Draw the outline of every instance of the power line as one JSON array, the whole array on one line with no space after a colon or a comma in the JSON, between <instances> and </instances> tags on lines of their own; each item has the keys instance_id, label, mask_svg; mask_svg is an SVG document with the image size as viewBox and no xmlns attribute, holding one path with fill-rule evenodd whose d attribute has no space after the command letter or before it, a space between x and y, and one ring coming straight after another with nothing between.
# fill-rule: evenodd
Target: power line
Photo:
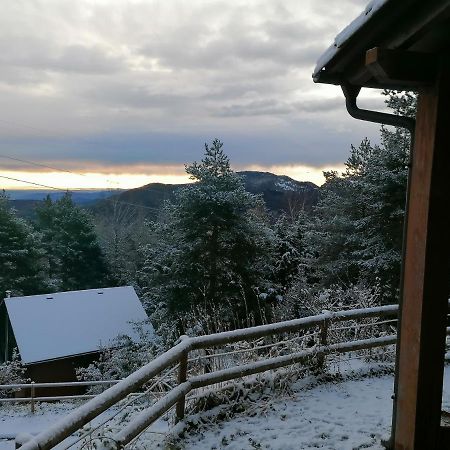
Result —
<instances>
[{"instance_id":1,"label":"power line","mask_svg":"<svg viewBox=\"0 0 450 450\"><path fill-rule=\"evenodd\" d=\"M27 163L33 165L47 168L76 175L87 177L87 175L65 169L60 168L43 164L28 160L14 157L8 155L0 154L0 158L1 157L20 162ZM8 125L20 128L20 127L25 128L36 131L42 134L47 137L52 137L52 134L54 134L54 130L40 128L23 123L19 124L5 120L0 118L0 122ZM101 145L105 143L103 141L82 138L81 137L80 141L86 144ZM115 181L108 178L105 178L107 182L118 185L120 185L119 181ZM65 141L70 140L70 138L64 137ZM69 144L70 147L70 141Z\"/></svg>"},{"instance_id":2,"label":"power line","mask_svg":"<svg viewBox=\"0 0 450 450\"><path fill-rule=\"evenodd\" d=\"M34 165L47 168L58 171L86 177L87 175L71 171L53 166L46 165L32 161L18 158L14 157L8 155L0 154L0 158L5 158L17 161ZM146 192L147 191L161 192L158 189L152 188L146 188ZM119 182L106 178L106 182L107 181L111 183L120 184ZM59 190L70 190L67 188L63 189L53 188ZM83 190L83 188L78 188L75 190ZM23 180L15 180L17 181L28 182ZM9 178L4 176L3 176L3 178ZM109 188L110 191L114 189ZM105 188L106 191L108 188ZM43 186L46 187L48 186Z\"/></svg>"},{"instance_id":3,"label":"power line","mask_svg":"<svg viewBox=\"0 0 450 450\"><path fill-rule=\"evenodd\" d=\"M78 189L73 190L66 188L58 188L53 186L45 185L38 183L28 181L0 175L0 178L3 178L24 183L37 186L46 188L58 191L63 191L73 193L71 192L83 190L82 189ZM110 198L105 198L100 200L123 204L135 207L142 208L155 211L159 211L159 208L144 206L146 205L141 205Z\"/></svg>"},{"instance_id":4,"label":"power line","mask_svg":"<svg viewBox=\"0 0 450 450\"><path fill-rule=\"evenodd\" d=\"M26 163L37 166L47 168L54 170L68 173L81 176L86 176L86 174L83 174L74 172L64 169L58 168L51 166L39 163L32 161L22 159L13 157L6 155L0 154L0 157L24 163Z\"/></svg>"},{"instance_id":5,"label":"power line","mask_svg":"<svg viewBox=\"0 0 450 450\"><path fill-rule=\"evenodd\" d=\"M87 177L87 175L69 170L43 164L28 160L18 158L14 157L8 155L0 154L0 157L16 161L33 165L50 169L71 174L80 176ZM106 178L106 181L110 183L119 185L119 182Z\"/></svg>"},{"instance_id":6,"label":"power line","mask_svg":"<svg viewBox=\"0 0 450 450\"><path fill-rule=\"evenodd\" d=\"M55 190L62 191L70 191L67 189L58 188L50 186L24 180L14 178L6 176L0 175L0 178L2 178L15 181L24 183L41 187L43 187Z\"/></svg>"}]
</instances>

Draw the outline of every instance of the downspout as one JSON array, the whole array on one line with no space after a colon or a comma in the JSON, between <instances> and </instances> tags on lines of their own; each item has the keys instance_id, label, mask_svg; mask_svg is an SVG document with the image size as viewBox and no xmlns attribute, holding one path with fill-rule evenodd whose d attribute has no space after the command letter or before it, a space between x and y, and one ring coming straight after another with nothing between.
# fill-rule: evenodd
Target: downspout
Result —
<instances>
[{"instance_id":1,"label":"downspout","mask_svg":"<svg viewBox=\"0 0 450 450\"><path fill-rule=\"evenodd\" d=\"M398 391L398 375L399 363L401 324L402 313L405 261L406 249L407 221L410 199L410 182L412 171L412 166L415 126L416 122L414 118L362 109L357 106L357 100L361 87L343 83L341 87L346 100L346 107L349 114L356 119L384 124L407 129L410 133L410 147L405 208L405 215L403 225L402 254L400 278L399 303L397 330L396 357L395 368L394 390L393 401L394 399L391 431L391 435L388 442L382 442L388 450L394 449L395 441L395 426L397 411L396 395Z\"/></svg>"},{"instance_id":2,"label":"downspout","mask_svg":"<svg viewBox=\"0 0 450 450\"><path fill-rule=\"evenodd\" d=\"M415 127L415 119L408 117L362 109L359 108L356 101L360 91L361 87L351 85L345 83L341 85L346 101L346 107L349 114L356 119L394 126L397 127L406 128L411 134L411 143L413 139Z\"/></svg>"}]
</instances>

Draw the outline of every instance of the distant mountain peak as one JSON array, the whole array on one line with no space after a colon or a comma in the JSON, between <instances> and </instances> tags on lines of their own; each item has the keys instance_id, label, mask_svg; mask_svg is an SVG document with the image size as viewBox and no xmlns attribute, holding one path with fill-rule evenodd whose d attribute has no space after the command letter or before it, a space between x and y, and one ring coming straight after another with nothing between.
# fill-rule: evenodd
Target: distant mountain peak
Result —
<instances>
[{"instance_id":1,"label":"distant mountain peak","mask_svg":"<svg viewBox=\"0 0 450 450\"><path fill-rule=\"evenodd\" d=\"M257 194L262 196L269 211L271 211L275 214L286 212L292 213L293 210L305 209L307 210L316 204L318 196L318 187L314 184L310 182L301 182L284 175L277 175L269 172L253 171L241 171L236 173L242 177L246 190L252 193ZM152 209L153 213L149 211L150 215L155 214L155 210L159 208L165 200L170 200L173 196L176 190L188 186L188 184L173 184L151 183L140 187L126 191L110 198L136 205L141 205ZM102 214L108 209L109 201L100 201L92 208L98 213Z\"/></svg>"},{"instance_id":2,"label":"distant mountain peak","mask_svg":"<svg viewBox=\"0 0 450 450\"><path fill-rule=\"evenodd\" d=\"M319 188L314 183L298 181L284 175L277 175L269 172L255 171L241 171L236 173L241 176L247 191L262 196L269 211L276 215L284 212L289 213L303 209L308 210L317 203ZM111 209L115 201L120 202L130 207L143 206L142 211L150 217L156 216L158 210L166 200L172 199L175 191L189 185L187 184L176 184L150 183L137 188L117 192L105 191L75 193L74 200L88 207L96 214L106 215L111 213ZM34 216L34 208L43 197L41 191L38 195L34 194L21 199L17 199L10 201L22 216L30 217Z\"/></svg>"}]
</instances>

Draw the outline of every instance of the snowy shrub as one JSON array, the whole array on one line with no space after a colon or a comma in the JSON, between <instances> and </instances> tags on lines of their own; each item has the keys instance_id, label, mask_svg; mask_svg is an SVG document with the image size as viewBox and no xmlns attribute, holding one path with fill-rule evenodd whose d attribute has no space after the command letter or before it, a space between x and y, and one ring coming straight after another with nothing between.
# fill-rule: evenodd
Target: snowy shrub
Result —
<instances>
[{"instance_id":1,"label":"snowy shrub","mask_svg":"<svg viewBox=\"0 0 450 450\"><path fill-rule=\"evenodd\" d=\"M25 383L28 381L25 377L26 368L22 364L18 353L16 349L13 352L12 360L0 364L0 385L14 384L18 384ZM3 390L0 390L0 397L6 397L10 395L14 390L7 391Z\"/></svg>"},{"instance_id":2,"label":"snowy shrub","mask_svg":"<svg viewBox=\"0 0 450 450\"><path fill-rule=\"evenodd\" d=\"M81 367L76 369L77 379L82 381L118 380L124 378L152 360L162 352L158 341L155 341L155 336L145 329L142 324L135 324L135 329L139 334L139 338L138 342L134 342L129 336L125 335L118 336L114 341L112 347L102 348L99 359L86 367ZM90 388L90 392L95 393L102 391L105 387L99 386Z\"/></svg>"},{"instance_id":3,"label":"snowy shrub","mask_svg":"<svg viewBox=\"0 0 450 450\"><path fill-rule=\"evenodd\" d=\"M223 304L217 305L213 311L201 305L193 305L186 311L175 318L167 313L167 305L161 302L156 305L145 305L152 323L165 349L169 349L179 339L180 335L187 335L193 337L254 326L258 323L251 311L245 318L236 313L231 302L224 300ZM263 321L263 323L268 323L265 312L265 304L264 300L257 300L261 304L259 316Z\"/></svg>"},{"instance_id":4,"label":"snowy shrub","mask_svg":"<svg viewBox=\"0 0 450 450\"><path fill-rule=\"evenodd\" d=\"M299 278L289 291L284 301L278 308L277 315L284 320L290 318L303 317L320 314L324 312L336 312L345 310L376 307L380 305L381 301L380 289L378 286L370 287L361 282L347 287L337 285L327 288L323 288L306 284L303 279ZM396 330L394 321L388 323L378 324L385 321L375 317L332 324L329 328L327 338L327 344L378 337L389 334L395 334ZM359 353L368 355L372 358L383 359L385 349L374 349L372 350L363 350ZM319 344L318 331L315 340L315 344Z\"/></svg>"}]
</instances>

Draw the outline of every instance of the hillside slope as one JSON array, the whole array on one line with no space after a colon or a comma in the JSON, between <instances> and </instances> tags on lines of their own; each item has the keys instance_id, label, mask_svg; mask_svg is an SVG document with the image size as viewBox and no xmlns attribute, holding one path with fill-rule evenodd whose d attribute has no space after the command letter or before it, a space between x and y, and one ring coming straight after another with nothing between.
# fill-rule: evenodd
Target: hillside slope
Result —
<instances>
[{"instance_id":1,"label":"hillside slope","mask_svg":"<svg viewBox=\"0 0 450 450\"><path fill-rule=\"evenodd\" d=\"M317 203L319 187L310 182L300 182L286 176L281 176L266 172L245 171L237 173L243 178L246 189L252 193L262 195L268 210L277 215L283 212L292 214L302 209L308 210ZM187 184L172 185L172 184L152 183L141 187L122 192L112 196L107 200L101 200L90 207L94 213L99 215L110 214L115 201L119 204L134 206L143 206L142 210L147 217L154 217L164 201L173 199L175 190L185 188Z\"/></svg>"}]
</instances>

